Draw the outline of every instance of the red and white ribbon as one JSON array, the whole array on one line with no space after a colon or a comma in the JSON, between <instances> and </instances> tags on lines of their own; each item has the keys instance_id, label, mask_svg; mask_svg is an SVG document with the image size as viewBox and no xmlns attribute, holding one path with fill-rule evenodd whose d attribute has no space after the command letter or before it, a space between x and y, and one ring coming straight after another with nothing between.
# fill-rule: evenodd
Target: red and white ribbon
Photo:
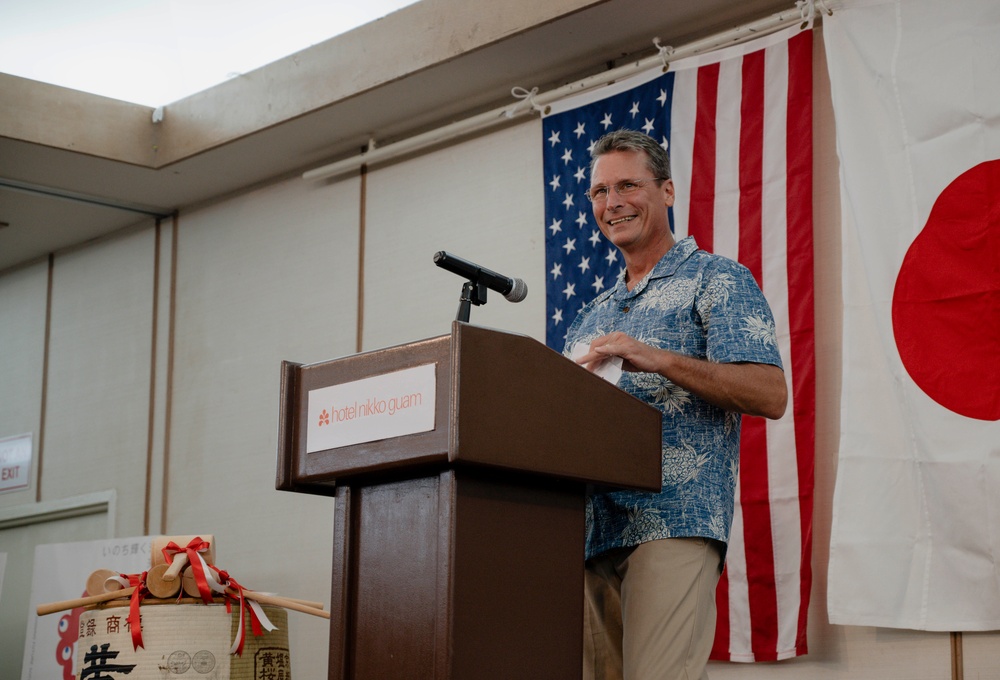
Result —
<instances>
[{"instance_id":1,"label":"red and white ribbon","mask_svg":"<svg viewBox=\"0 0 1000 680\"><path fill-rule=\"evenodd\" d=\"M146 581L147 571L140 574L120 575L119 582L124 581L135 588L130 597L129 614L127 621L129 624L132 642L134 651L143 646L141 626L140 604L142 600L149 593L145 586Z\"/></svg>"},{"instance_id":2,"label":"red and white ribbon","mask_svg":"<svg viewBox=\"0 0 1000 680\"><path fill-rule=\"evenodd\" d=\"M206 574L211 572L201 553L209 551L210 543L199 537L195 537L183 548L171 541L161 550L168 565L172 563L175 555L183 553L187 555L202 601L209 605L212 601L212 590L207 581Z\"/></svg>"}]
</instances>

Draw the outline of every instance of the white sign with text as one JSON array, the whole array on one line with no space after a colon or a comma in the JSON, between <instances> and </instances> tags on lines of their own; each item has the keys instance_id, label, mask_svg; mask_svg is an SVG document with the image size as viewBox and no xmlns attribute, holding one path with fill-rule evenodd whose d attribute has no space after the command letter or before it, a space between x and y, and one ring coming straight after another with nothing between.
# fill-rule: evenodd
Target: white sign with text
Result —
<instances>
[{"instance_id":1,"label":"white sign with text","mask_svg":"<svg viewBox=\"0 0 1000 680\"><path fill-rule=\"evenodd\" d=\"M28 488L30 481L30 471L32 456L32 434L27 434L18 436L0 439L0 492Z\"/></svg>"},{"instance_id":2,"label":"white sign with text","mask_svg":"<svg viewBox=\"0 0 1000 680\"><path fill-rule=\"evenodd\" d=\"M39 545L35 547L26 636L21 680L73 680L80 677L79 669L75 668L77 642L81 635L80 620L84 607L41 616L36 614L38 605L75 599L89 594L86 587L88 576L97 569L108 569L123 574L138 574L150 568L152 536L141 536L114 539ZM93 674L92 678L118 678L119 674L109 670L109 674ZM7 678L12 677L4 671L5 665L0 664L0 676Z\"/></svg>"},{"instance_id":3,"label":"white sign with text","mask_svg":"<svg viewBox=\"0 0 1000 680\"><path fill-rule=\"evenodd\" d=\"M308 424L306 436L307 453L430 431L435 427L436 364L427 364L394 372L310 391L308 395Z\"/></svg>"}]
</instances>

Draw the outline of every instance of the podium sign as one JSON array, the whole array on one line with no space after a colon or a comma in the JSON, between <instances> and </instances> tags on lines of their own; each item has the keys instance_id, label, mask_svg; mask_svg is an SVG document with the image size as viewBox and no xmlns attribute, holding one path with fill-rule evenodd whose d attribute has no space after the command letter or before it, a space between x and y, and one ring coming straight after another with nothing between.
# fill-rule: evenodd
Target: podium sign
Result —
<instances>
[{"instance_id":1,"label":"podium sign","mask_svg":"<svg viewBox=\"0 0 1000 680\"><path fill-rule=\"evenodd\" d=\"M342 384L311 390L308 395L308 423L306 453L433 430L435 422L435 364L427 364Z\"/></svg>"}]
</instances>

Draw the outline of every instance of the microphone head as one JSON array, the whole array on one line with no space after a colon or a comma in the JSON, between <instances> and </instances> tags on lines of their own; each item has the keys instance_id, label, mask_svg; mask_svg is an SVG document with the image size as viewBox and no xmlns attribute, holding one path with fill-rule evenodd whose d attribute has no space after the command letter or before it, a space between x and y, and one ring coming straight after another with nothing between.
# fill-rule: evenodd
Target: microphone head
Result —
<instances>
[{"instance_id":1,"label":"microphone head","mask_svg":"<svg viewBox=\"0 0 1000 680\"><path fill-rule=\"evenodd\" d=\"M527 286L523 280L519 278L512 278L511 280L513 285L510 291L504 295L507 300L514 303L522 301L526 298L528 291Z\"/></svg>"}]
</instances>

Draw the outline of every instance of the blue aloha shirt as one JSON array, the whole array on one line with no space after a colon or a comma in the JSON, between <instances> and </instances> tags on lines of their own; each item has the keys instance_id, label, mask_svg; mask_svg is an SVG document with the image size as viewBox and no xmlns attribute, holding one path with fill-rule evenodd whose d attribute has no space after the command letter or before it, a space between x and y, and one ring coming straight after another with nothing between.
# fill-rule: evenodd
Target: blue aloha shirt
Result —
<instances>
[{"instance_id":1,"label":"blue aloha shirt","mask_svg":"<svg viewBox=\"0 0 1000 680\"><path fill-rule=\"evenodd\" d=\"M700 250L692 236L675 243L648 275L629 292L623 272L613 287L585 305L568 330L565 347L567 357L577 342L589 343L595 338L617 330L656 347L719 363L750 362L782 366L770 307L748 269L733 260ZM717 408L655 373L624 372L618 386L662 411L662 489L659 493L633 491L593 492L587 499L587 559L617 548L629 547L653 540L674 537L708 537L727 544L732 520L739 458L740 414Z\"/></svg>"}]
</instances>

